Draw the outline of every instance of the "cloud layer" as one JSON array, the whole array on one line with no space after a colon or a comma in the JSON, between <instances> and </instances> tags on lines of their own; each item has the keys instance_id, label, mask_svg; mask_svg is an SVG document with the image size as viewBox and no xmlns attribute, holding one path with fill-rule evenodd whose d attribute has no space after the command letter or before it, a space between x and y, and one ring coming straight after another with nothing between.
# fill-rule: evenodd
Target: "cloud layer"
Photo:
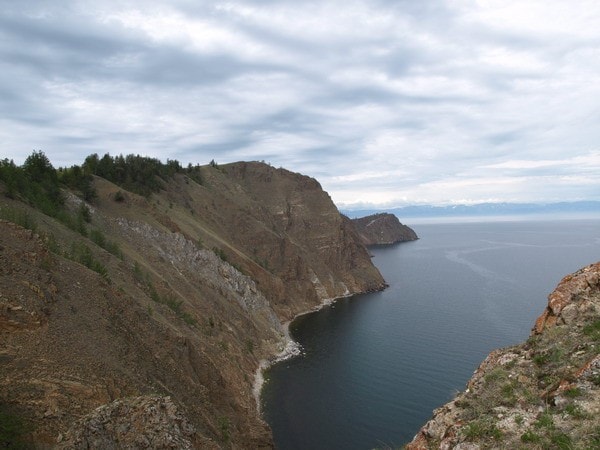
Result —
<instances>
[{"instance_id":1,"label":"cloud layer","mask_svg":"<svg viewBox=\"0 0 600 450\"><path fill-rule=\"evenodd\" d=\"M339 206L468 203L487 201L562 201L600 198L600 4L596 1L529 0L317 1L198 1L6 2L0 11L0 134L3 156L20 162L34 149L44 150L56 165L79 164L88 153L137 153L187 162L262 160L316 177Z\"/></svg>"}]
</instances>

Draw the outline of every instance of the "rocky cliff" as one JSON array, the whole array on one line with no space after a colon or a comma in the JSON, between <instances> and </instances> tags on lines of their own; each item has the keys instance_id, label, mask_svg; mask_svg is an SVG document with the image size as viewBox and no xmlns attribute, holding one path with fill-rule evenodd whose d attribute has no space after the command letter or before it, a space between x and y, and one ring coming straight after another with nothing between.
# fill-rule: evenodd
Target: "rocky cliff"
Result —
<instances>
[{"instance_id":1,"label":"rocky cliff","mask_svg":"<svg viewBox=\"0 0 600 450\"><path fill-rule=\"evenodd\" d=\"M25 204L12 191L0 197L0 244L0 418L11 427L0 427L0 440L20 443L29 448L272 448L271 432L258 414L253 393L253 377L259 362L278 353L288 344L281 323L327 299L382 288L385 284L348 219L342 217L316 180L257 162L197 167L194 178L178 171L156 193L143 197L97 176L92 181L98 197L89 204L65 189L65 210L51 217ZM68 221L69 213L84 219Z\"/></svg>"},{"instance_id":2,"label":"rocky cliff","mask_svg":"<svg viewBox=\"0 0 600 450\"><path fill-rule=\"evenodd\" d=\"M457 395L455 399L435 411L432 419L426 423L407 447L412 450L429 449L539 448L578 449L600 448L600 263L596 263L565 277L549 296L547 308L535 323L531 336L526 343L492 352L476 370L465 391Z\"/></svg>"},{"instance_id":3,"label":"rocky cliff","mask_svg":"<svg viewBox=\"0 0 600 450\"><path fill-rule=\"evenodd\" d=\"M408 241L417 240L418 236L411 228L401 223L395 215L387 213L381 213L355 219L352 219L352 221L361 241L365 245L374 245L391 244Z\"/></svg>"}]
</instances>

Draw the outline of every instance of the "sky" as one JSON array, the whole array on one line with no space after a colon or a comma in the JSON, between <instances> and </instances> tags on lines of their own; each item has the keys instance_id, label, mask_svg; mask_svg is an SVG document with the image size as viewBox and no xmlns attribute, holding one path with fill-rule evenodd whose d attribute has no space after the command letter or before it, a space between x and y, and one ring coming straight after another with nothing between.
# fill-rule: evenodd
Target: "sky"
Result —
<instances>
[{"instance_id":1,"label":"sky","mask_svg":"<svg viewBox=\"0 0 600 450\"><path fill-rule=\"evenodd\" d=\"M423 204L445 205L490 202L543 202L600 200L600 2L596 0L353 0L141 1L54 1L0 0L0 156L21 164L33 150L42 150L56 167L82 163L89 153L138 154L196 164L257 160L315 177L341 208L388 207Z\"/></svg>"}]
</instances>

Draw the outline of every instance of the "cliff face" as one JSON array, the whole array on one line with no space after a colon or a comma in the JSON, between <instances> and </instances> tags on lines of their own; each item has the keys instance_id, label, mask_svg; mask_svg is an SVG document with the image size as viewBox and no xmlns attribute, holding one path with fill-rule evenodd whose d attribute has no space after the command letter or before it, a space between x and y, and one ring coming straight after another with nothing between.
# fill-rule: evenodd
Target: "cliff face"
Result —
<instances>
[{"instance_id":1,"label":"cliff face","mask_svg":"<svg viewBox=\"0 0 600 450\"><path fill-rule=\"evenodd\" d=\"M262 286L269 286L266 290L274 307L280 316L288 318L315 305L327 298L334 298L357 292L381 289L384 285L383 279L371 262L368 254L348 220L340 214L328 195L315 179L255 162L242 162L223 166L222 171L210 172L210 182L218 191L227 192L227 198L216 206L219 216L212 219L219 222L217 226L238 251L231 254L233 260L249 270ZM257 262L264 270L254 270Z\"/></svg>"},{"instance_id":2,"label":"cliff face","mask_svg":"<svg viewBox=\"0 0 600 450\"><path fill-rule=\"evenodd\" d=\"M418 236L411 228L401 223L395 215L387 213L381 213L351 220L360 238L361 242L365 245L394 244L394 243L417 240Z\"/></svg>"},{"instance_id":3,"label":"cliff face","mask_svg":"<svg viewBox=\"0 0 600 450\"><path fill-rule=\"evenodd\" d=\"M88 206L90 222L79 227L79 232L15 200L0 196L0 214L28 219L15 221L36 229L35 233L7 220L0 223L0 416L21 425L21 438L28 448L69 448L145 446L155 448L272 448L271 432L259 416L253 394L253 376L260 360L273 356L287 344L280 322L333 297L382 288L384 283L348 220L342 217L316 180L259 163L240 163L200 169L202 184L177 173L162 191L147 198L126 191L99 177L93 181L99 198ZM78 212L83 202L67 192L67 209Z\"/></svg>"},{"instance_id":4,"label":"cliff face","mask_svg":"<svg viewBox=\"0 0 600 450\"><path fill-rule=\"evenodd\" d=\"M548 307L536 322L530 338L526 343L492 352L477 369L464 391L449 403L434 411L433 417L419 432L406 448L410 449L557 448L600 448L600 318L600 263L595 263L565 277L548 297Z\"/></svg>"}]
</instances>

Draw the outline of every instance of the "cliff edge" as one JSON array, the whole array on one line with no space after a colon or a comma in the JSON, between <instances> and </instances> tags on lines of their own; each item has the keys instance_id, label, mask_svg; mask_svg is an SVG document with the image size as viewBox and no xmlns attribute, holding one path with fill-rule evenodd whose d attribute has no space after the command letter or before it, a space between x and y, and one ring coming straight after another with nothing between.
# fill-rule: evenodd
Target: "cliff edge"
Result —
<instances>
[{"instance_id":1,"label":"cliff edge","mask_svg":"<svg viewBox=\"0 0 600 450\"><path fill-rule=\"evenodd\" d=\"M25 448L273 448L272 433L257 411L253 379L260 362L279 354L289 342L281 323L330 299L385 287L384 281L348 219L343 217L315 179L257 162L182 167L175 161L166 162L133 155L115 157L90 155L83 165L56 171L42 153L36 151L21 168L6 160L0 161L0 235L0 445L20 445Z\"/></svg>"},{"instance_id":2,"label":"cliff edge","mask_svg":"<svg viewBox=\"0 0 600 450\"><path fill-rule=\"evenodd\" d=\"M360 238L361 242L365 245L384 245L393 244L401 242L417 240L418 236L411 228L401 223L397 217L393 214L385 213L381 213L351 220Z\"/></svg>"},{"instance_id":3,"label":"cliff edge","mask_svg":"<svg viewBox=\"0 0 600 450\"><path fill-rule=\"evenodd\" d=\"M476 370L465 391L458 394L454 400L435 410L432 419L425 424L406 448L410 450L435 449L485 449L528 448L587 449L600 448L600 334L600 261L563 278L548 298L548 306L536 322L529 339L522 344L493 351Z\"/></svg>"}]
</instances>

